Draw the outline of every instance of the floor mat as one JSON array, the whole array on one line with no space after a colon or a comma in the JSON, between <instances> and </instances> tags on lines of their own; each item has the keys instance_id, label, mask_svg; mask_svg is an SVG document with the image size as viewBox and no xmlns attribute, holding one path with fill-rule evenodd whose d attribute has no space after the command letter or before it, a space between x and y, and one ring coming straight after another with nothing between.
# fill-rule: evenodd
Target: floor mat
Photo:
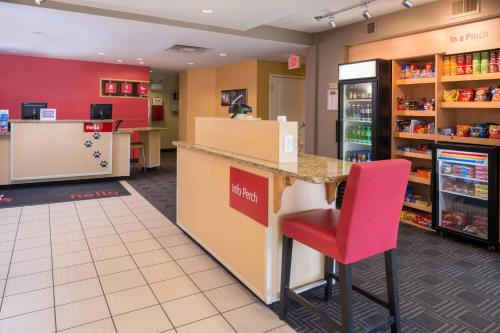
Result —
<instances>
[{"instance_id":1,"label":"floor mat","mask_svg":"<svg viewBox=\"0 0 500 333\"><path fill-rule=\"evenodd\" d=\"M105 181L96 181L80 183L69 183L59 184L59 183L31 185L0 188L0 208L58 203L72 201L107 198L110 197L131 195L117 180L107 180Z\"/></svg>"}]
</instances>

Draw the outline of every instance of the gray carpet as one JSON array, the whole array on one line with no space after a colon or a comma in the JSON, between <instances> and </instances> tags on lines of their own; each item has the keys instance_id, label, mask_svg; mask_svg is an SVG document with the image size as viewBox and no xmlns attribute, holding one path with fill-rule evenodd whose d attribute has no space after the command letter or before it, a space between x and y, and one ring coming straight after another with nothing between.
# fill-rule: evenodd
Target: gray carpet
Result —
<instances>
[{"instance_id":1,"label":"gray carpet","mask_svg":"<svg viewBox=\"0 0 500 333\"><path fill-rule=\"evenodd\" d=\"M500 332L500 254L492 252L478 246L462 242L458 240L444 237L407 226L401 226L398 247L400 298L403 332L478 333ZM145 177L138 168L129 181L131 185L170 219L175 222L176 168L176 157L175 152L162 153L162 166ZM355 284L385 299L385 278L383 256L378 256L354 265L353 278ZM385 310L354 293L355 331L361 332L381 321L387 315ZM299 332L327 332L327 329L319 319L297 304L292 303L289 313L288 323ZM303 293L308 300L318 305L335 318L340 318L338 303L338 290L334 289L334 298L327 304L322 299L323 291L321 288ZM277 309L277 304L273 304L270 308Z\"/></svg>"}]
</instances>

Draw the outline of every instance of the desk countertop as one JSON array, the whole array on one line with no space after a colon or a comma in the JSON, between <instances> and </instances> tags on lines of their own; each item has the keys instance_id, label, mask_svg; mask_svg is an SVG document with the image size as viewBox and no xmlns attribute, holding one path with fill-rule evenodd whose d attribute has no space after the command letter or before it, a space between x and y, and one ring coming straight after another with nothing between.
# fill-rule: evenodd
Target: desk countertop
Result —
<instances>
[{"instance_id":1,"label":"desk countertop","mask_svg":"<svg viewBox=\"0 0 500 333\"><path fill-rule=\"evenodd\" d=\"M142 132L155 131L170 130L170 128L156 127L139 127L137 128L120 128L119 127L118 132Z\"/></svg>"},{"instance_id":2,"label":"desk countertop","mask_svg":"<svg viewBox=\"0 0 500 333\"><path fill-rule=\"evenodd\" d=\"M277 163L254 158L243 155L228 152L195 144L192 142L184 142L173 142L177 147L205 153L241 163L257 168L269 171L280 173L301 180L312 183L320 184L324 183L337 182L347 178L352 163L336 159L306 154L299 154L298 162L290 163Z\"/></svg>"},{"instance_id":3,"label":"desk countertop","mask_svg":"<svg viewBox=\"0 0 500 333\"><path fill-rule=\"evenodd\" d=\"M58 120L52 121L30 120L26 120L14 119L9 121L12 123L83 123L87 122L100 123L111 123L114 121L112 120Z\"/></svg>"}]
</instances>

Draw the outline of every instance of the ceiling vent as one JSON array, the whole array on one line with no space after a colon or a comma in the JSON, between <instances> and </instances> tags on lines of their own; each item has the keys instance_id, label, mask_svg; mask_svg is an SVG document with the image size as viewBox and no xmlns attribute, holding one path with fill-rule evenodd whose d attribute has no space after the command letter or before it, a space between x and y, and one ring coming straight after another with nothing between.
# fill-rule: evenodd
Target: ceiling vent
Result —
<instances>
[{"instance_id":1,"label":"ceiling vent","mask_svg":"<svg viewBox=\"0 0 500 333\"><path fill-rule=\"evenodd\" d=\"M480 0L453 0L451 4L451 17L452 19L466 16L480 13Z\"/></svg>"},{"instance_id":2,"label":"ceiling vent","mask_svg":"<svg viewBox=\"0 0 500 333\"><path fill-rule=\"evenodd\" d=\"M194 46L178 44L176 44L166 49L165 51L186 54L200 54L205 52L209 50L208 48Z\"/></svg>"},{"instance_id":3,"label":"ceiling vent","mask_svg":"<svg viewBox=\"0 0 500 333\"><path fill-rule=\"evenodd\" d=\"M372 36L376 34L376 21L370 21L365 23L365 22L360 25L360 35L363 36Z\"/></svg>"}]
</instances>

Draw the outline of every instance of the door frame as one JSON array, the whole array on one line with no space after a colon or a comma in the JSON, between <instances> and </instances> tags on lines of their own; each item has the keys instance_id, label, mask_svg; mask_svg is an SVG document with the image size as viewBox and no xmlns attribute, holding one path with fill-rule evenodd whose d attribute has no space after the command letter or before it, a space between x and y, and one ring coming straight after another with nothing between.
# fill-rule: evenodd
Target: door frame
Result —
<instances>
[{"instance_id":1,"label":"door frame","mask_svg":"<svg viewBox=\"0 0 500 333\"><path fill-rule=\"evenodd\" d=\"M272 79L275 78L282 78L297 79L301 80L306 81L306 77L304 76L283 75L279 74L270 74L269 77L269 99L268 103L269 115L269 120L276 120L271 117L271 110L272 86ZM305 107L306 107L304 104L304 113L303 118L305 123L306 110ZM306 85L306 95L307 93L307 83ZM274 115L274 118L276 118L276 115Z\"/></svg>"}]
</instances>

